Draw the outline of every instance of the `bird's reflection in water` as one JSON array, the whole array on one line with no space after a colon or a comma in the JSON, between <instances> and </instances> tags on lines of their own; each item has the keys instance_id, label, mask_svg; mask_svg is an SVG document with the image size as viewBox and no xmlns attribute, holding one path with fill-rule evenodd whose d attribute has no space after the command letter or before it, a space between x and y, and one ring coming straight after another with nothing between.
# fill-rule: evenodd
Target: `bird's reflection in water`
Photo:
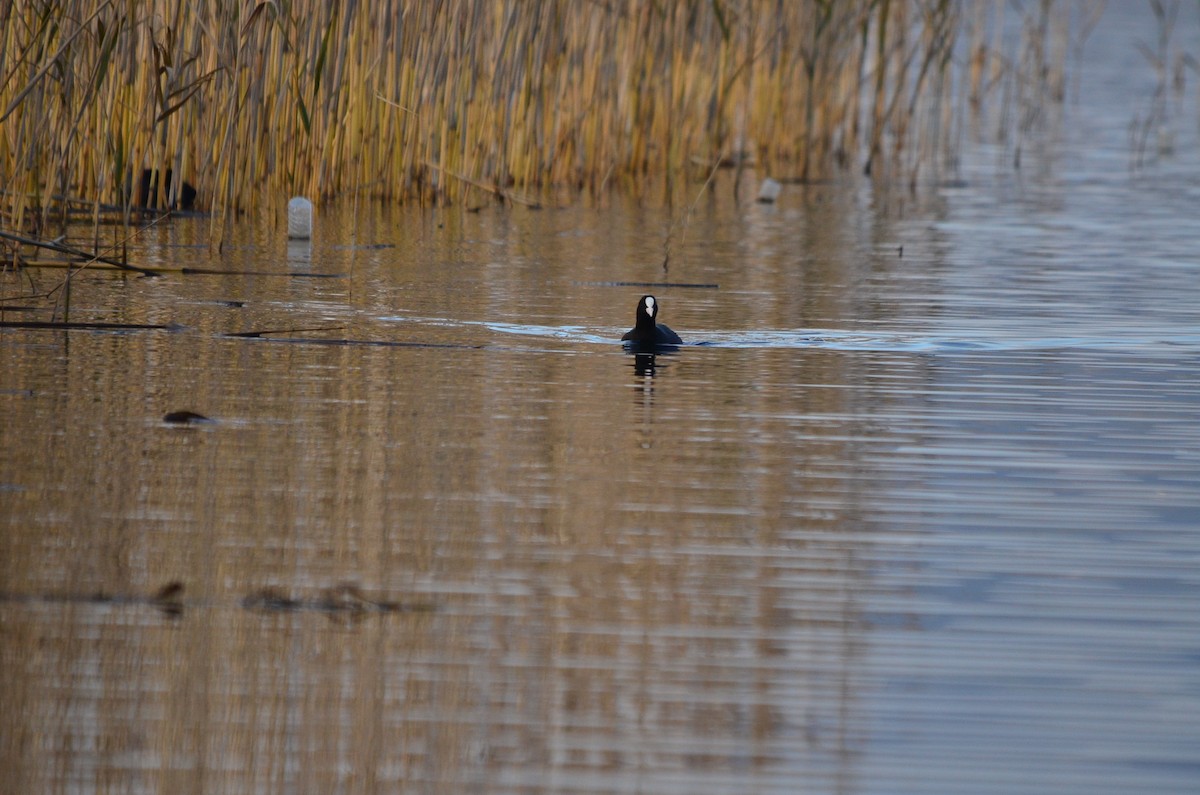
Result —
<instances>
[{"instance_id":1,"label":"bird's reflection in water","mask_svg":"<svg viewBox=\"0 0 1200 795\"><path fill-rule=\"evenodd\" d=\"M636 375L640 377L654 377L660 369L665 369L666 365L665 359L678 352L679 347L675 345L649 344L639 344L626 342L624 345L625 351L633 356L633 367Z\"/></svg>"},{"instance_id":2,"label":"bird's reflection in water","mask_svg":"<svg viewBox=\"0 0 1200 795\"><path fill-rule=\"evenodd\" d=\"M638 424L639 446L644 449L653 448L654 402L654 377L661 368L665 368L665 364L658 364L655 353L638 352L633 354L632 366L635 374L634 389L634 405L640 410L641 418Z\"/></svg>"},{"instance_id":3,"label":"bird's reflection in water","mask_svg":"<svg viewBox=\"0 0 1200 795\"><path fill-rule=\"evenodd\" d=\"M649 380L660 374L669 367L669 360L675 351L664 346L657 346L653 349L627 349L632 356L631 364L637 377L644 380L643 384L648 384Z\"/></svg>"},{"instance_id":4,"label":"bird's reflection in water","mask_svg":"<svg viewBox=\"0 0 1200 795\"><path fill-rule=\"evenodd\" d=\"M635 373L638 377L653 377L656 373L657 366L655 353L635 353L633 366Z\"/></svg>"},{"instance_id":5,"label":"bird's reflection in water","mask_svg":"<svg viewBox=\"0 0 1200 795\"><path fill-rule=\"evenodd\" d=\"M641 426L645 436L642 441L642 447L652 447L652 437L649 430L654 420L654 381L669 365L667 360L670 355L669 351L652 352L643 350L633 350L631 364L635 377L633 384L635 405L639 407L642 413Z\"/></svg>"}]
</instances>

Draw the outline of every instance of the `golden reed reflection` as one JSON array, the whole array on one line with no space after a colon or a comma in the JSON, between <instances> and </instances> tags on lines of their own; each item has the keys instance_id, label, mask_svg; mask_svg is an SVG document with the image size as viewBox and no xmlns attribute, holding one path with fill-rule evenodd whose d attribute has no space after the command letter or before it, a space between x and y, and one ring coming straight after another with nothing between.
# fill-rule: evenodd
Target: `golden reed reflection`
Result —
<instances>
[{"instance_id":1,"label":"golden reed reflection","mask_svg":"<svg viewBox=\"0 0 1200 795\"><path fill-rule=\"evenodd\" d=\"M781 770L851 771L864 727L856 708L866 636L858 596L870 586L860 538L871 468L861 443L886 395L873 394L865 363L840 353L690 347L648 360L597 347L565 350L321 346L226 338L206 333L26 337L3 348L4 366L27 392L6 397L2 578L0 764L15 792L62 789L380 791L419 785L431 791L551 791L559 785L668 778L695 792L722 791ZM842 278L835 262L797 273L749 269L744 278L771 305L751 307L745 294L673 298L672 319L679 330L760 322L796 325L844 310L821 284ZM473 264L479 279L468 286L411 264L366 273L356 296L407 277L420 295L469 317L488 317L513 296L534 293L520 268L496 268L491 248ZM538 279L537 303L595 317L606 303L625 306L604 289L581 294L572 279ZM818 262L838 251L838 226L815 224L804 232ZM484 217L478 238L528 247L528 236ZM534 261L579 254L579 242L548 234ZM164 424L164 411L200 410L212 423ZM315 288L287 284L278 300L303 306ZM173 618L155 599L174 582L181 611ZM214 296L241 295L242 283L225 279ZM763 236L763 259L779 243Z\"/></svg>"}]
</instances>

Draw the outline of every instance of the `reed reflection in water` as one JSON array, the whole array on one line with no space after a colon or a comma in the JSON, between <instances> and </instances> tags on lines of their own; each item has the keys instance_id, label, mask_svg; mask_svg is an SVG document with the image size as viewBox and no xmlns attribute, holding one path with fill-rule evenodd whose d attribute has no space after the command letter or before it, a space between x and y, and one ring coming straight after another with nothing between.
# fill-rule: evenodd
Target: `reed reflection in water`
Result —
<instances>
[{"instance_id":1,"label":"reed reflection in water","mask_svg":"<svg viewBox=\"0 0 1200 795\"><path fill-rule=\"evenodd\" d=\"M370 773L360 782L527 788L549 769L582 783L617 773L652 775L683 791L813 760L828 771L841 766L854 738L852 680L863 629L851 594L869 586L853 556L852 487L793 471L840 467L846 421L790 429L778 419L780 400L801 414L837 412L838 391L820 390L798 403L777 386L748 401L747 354L728 350L660 358L652 372L637 373L616 346L552 353L375 349L198 340L190 335L72 337L67 348L30 346L28 395L11 398L33 428L64 417L67 424L29 451L13 494L35 506L27 532L10 534L6 591L27 596L5 602L9 716L6 766L28 790L107 775L148 790L209 779L218 789L337 788L346 769ZM150 415L163 385L175 381L219 419L203 426L171 428ZM366 600L404 606L395 611L317 609L342 582L358 582ZM815 537L792 540L790 499L801 492L827 503L806 522ZM178 617L133 598L177 577L184 585ZM824 382L838 357L819 354L789 367L789 376ZM150 364L134 381L159 387L130 395L130 373L110 366L115 357ZM212 358L190 364L182 353L199 343ZM60 380L93 386L46 397ZM781 436L804 444L800 458L777 445Z\"/></svg>"},{"instance_id":2,"label":"reed reflection in water","mask_svg":"<svg viewBox=\"0 0 1200 795\"><path fill-rule=\"evenodd\" d=\"M1195 503L1195 457L1160 472L1165 448L1200 449L1182 421L1194 411L1193 374L1151 357L1083 351L946 354L695 347L648 362L589 342L555 351L344 347L163 335L72 335L66 344L5 345L28 391L6 395L22 426L45 431L5 438L21 466L6 468L9 531L5 536L5 768L24 791L113 780L136 790L205 784L217 789L374 790L422 785L438 791L594 790L727 791L749 781L767 791L790 791L797 777L862 792L879 780L940 780L947 791L975 771L921 754L952 747L976 764L1018 753L1081 785L1139 781L1120 760L1066 777L1073 756L1117 741L1112 729L1087 716L1113 713L1154 752L1188 758L1187 713L1130 702L1145 684L1186 699L1186 666L1143 649L1193 627L1194 543L1177 532ZM163 389L184 389L219 420L178 429L158 421ZM178 578L177 614L148 597ZM132 381L114 358L144 365Z\"/></svg>"}]
</instances>

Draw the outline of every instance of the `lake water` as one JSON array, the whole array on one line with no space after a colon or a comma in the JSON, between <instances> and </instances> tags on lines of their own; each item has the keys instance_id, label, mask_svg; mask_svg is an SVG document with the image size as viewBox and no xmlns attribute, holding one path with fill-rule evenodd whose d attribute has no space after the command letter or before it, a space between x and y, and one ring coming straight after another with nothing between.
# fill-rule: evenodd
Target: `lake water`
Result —
<instances>
[{"instance_id":1,"label":"lake water","mask_svg":"<svg viewBox=\"0 0 1200 795\"><path fill-rule=\"evenodd\" d=\"M967 146L959 178L940 189L885 196L867 184L787 186L776 206L734 201L729 174L691 207L617 197L541 211L487 205L479 212L343 205L322 210L312 243L286 243L278 218L244 225L222 255L208 254L206 219L179 219L147 233L131 253L135 262L274 275L79 276L71 292L71 321L171 325L139 331L0 329L0 766L3 792L852 793L1196 793L1200 784L1200 160L1193 80L1172 120L1174 148L1131 170L1130 120L1147 109L1155 77L1132 42L1155 40L1152 15L1134 4L1118 4L1086 44L1079 99L1056 141L1030 141L1015 172L1012 147ZM617 345L645 291L688 344L649 361ZM164 423L177 410L200 412L213 422ZM1179 40L1195 42L1196 19L1184 14ZM38 289L54 285L58 271L33 271ZM5 274L5 296L30 287ZM9 310L3 319L49 319Z\"/></svg>"}]
</instances>

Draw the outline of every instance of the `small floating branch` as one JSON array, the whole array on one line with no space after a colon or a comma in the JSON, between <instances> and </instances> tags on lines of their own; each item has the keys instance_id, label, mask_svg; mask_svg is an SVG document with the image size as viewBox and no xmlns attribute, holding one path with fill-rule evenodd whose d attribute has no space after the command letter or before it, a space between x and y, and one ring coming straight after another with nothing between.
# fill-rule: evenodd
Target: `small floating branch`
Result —
<instances>
[{"instance_id":1,"label":"small floating branch","mask_svg":"<svg viewBox=\"0 0 1200 795\"><path fill-rule=\"evenodd\" d=\"M81 268L78 262L55 260L24 260L20 263L22 268L50 269L70 269L77 270ZM139 269L149 275L159 275L167 273L178 273L182 271L182 267L143 266ZM110 271L125 270L125 268L115 266L105 262L99 261L87 263L88 270Z\"/></svg>"},{"instance_id":2,"label":"small floating branch","mask_svg":"<svg viewBox=\"0 0 1200 795\"><path fill-rule=\"evenodd\" d=\"M239 276L266 277L322 278L344 278L346 274L324 273L314 273L293 271L281 272L247 271L198 268L184 267L179 271L185 275L216 275Z\"/></svg>"},{"instance_id":3,"label":"small floating branch","mask_svg":"<svg viewBox=\"0 0 1200 795\"><path fill-rule=\"evenodd\" d=\"M121 323L97 322L69 322L47 321L16 321L0 320L0 328L15 328L57 330L163 330L172 331L182 328L175 325Z\"/></svg>"},{"instance_id":4,"label":"small floating branch","mask_svg":"<svg viewBox=\"0 0 1200 795\"><path fill-rule=\"evenodd\" d=\"M508 201L535 209L542 209L542 203L526 199L491 185L477 181L434 164L426 161L424 165L479 189L497 196Z\"/></svg>"},{"instance_id":5,"label":"small floating branch","mask_svg":"<svg viewBox=\"0 0 1200 795\"><path fill-rule=\"evenodd\" d=\"M375 600L366 596L358 586L351 584L342 584L325 590L318 595L306 598L292 596L274 588L264 588L243 598L241 605L245 609L273 612L307 611L352 616L361 616L371 613L396 613L429 612L435 609L430 603L404 603L387 600Z\"/></svg>"},{"instance_id":6,"label":"small floating branch","mask_svg":"<svg viewBox=\"0 0 1200 795\"><path fill-rule=\"evenodd\" d=\"M181 616L185 605L182 597L184 585L176 580L168 583L153 594L123 593L109 593L104 591L55 593L56 592L35 593L0 592L0 603L30 603L87 604L101 606L128 607L135 606L149 606L157 608L171 618L177 618Z\"/></svg>"},{"instance_id":7,"label":"small floating branch","mask_svg":"<svg viewBox=\"0 0 1200 795\"><path fill-rule=\"evenodd\" d=\"M293 596L272 588L262 588L243 597L236 605L242 609L269 612L315 612L333 616L364 617L369 614L392 614L433 612L437 606L428 602L405 602L370 598L356 584L344 583L306 597ZM199 599L188 599L184 596L185 584L179 581L171 581L151 594L131 592L115 593L100 591L24 593L0 591L0 603L19 604L37 603L91 605L101 607L154 607L173 619L180 618L186 609L230 607L227 602Z\"/></svg>"},{"instance_id":8,"label":"small floating branch","mask_svg":"<svg viewBox=\"0 0 1200 795\"><path fill-rule=\"evenodd\" d=\"M674 282L645 282L623 281L607 281L603 282L582 282L578 284L596 286L652 288L699 289L719 289L719 283L696 283Z\"/></svg>"},{"instance_id":9,"label":"small floating branch","mask_svg":"<svg viewBox=\"0 0 1200 795\"><path fill-rule=\"evenodd\" d=\"M21 236L0 230L0 237L17 243L55 251L61 253L81 258L85 265L94 262L99 262L125 270L136 272L148 276L156 276L160 275L152 270L133 266L115 259L93 254L61 244Z\"/></svg>"},{"instance_id":10,"label":"small floating branch","mask_svg":"<svg viewBox=\"0 0 1200 795\"><path fill-rule=\"evenodd\" d=\"M260 338L269 335L283 334L302 333L325 331L337 331L344 330L345 326L327 326L325 327L295 328L254 331L232 333L225 335L230 337L249 338Z\"/></svg>"},{"instance_id":11,"label":"small floating branch","mask_svg":"<svg viewBox=\"0 0 1200 795\"><path fill-rule=\"evenodd\" d=\"M385 340L369 340L291 337L264 337L257 333L246 333L226 334L227 337L247 339L260 339L273 342L339 346L395 347L400 348L425 348L471 350L482 350L490 347L485 345L457 343L443 343Z\"/></svg>"},{"instance_id":12,"label":"small floating branch","mask_svg":"<svg viewBox=\"0 0 1200 795\"><path fill-rule=\"evenodd\" d=\"M212 423L215 421L204 415L188 410L178 410L166 413L163 417L163 422L170 424L179 424L186 425L200 423Z\"/></svg>"}]
</instances>

